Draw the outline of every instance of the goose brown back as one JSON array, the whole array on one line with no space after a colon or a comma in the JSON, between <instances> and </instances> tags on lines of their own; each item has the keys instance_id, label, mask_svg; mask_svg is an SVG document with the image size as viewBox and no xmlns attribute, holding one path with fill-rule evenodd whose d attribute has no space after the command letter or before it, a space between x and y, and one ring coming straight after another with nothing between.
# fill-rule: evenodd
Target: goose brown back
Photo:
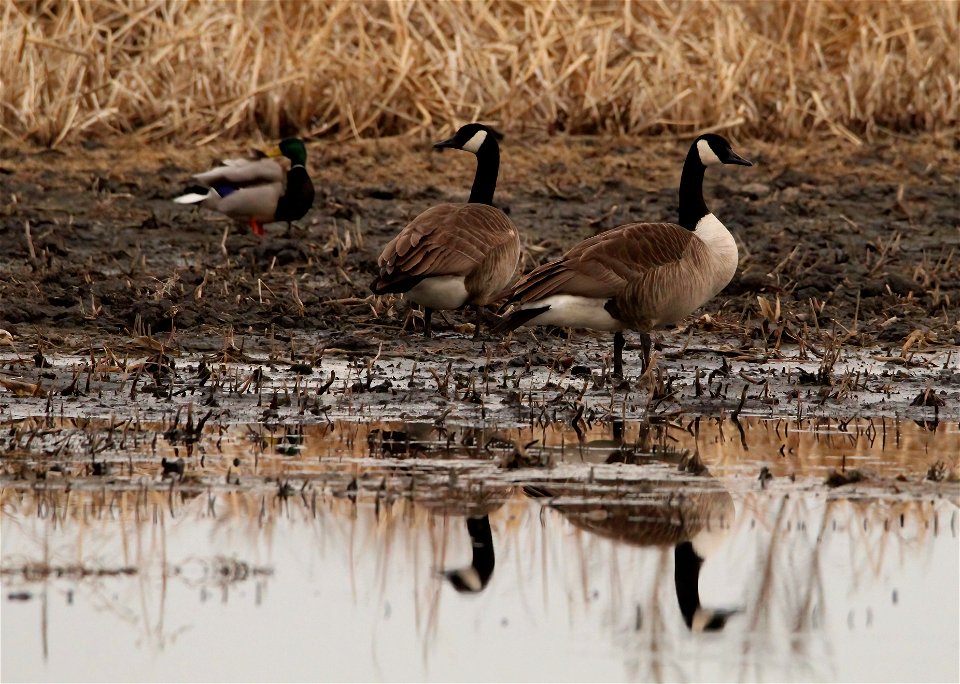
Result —
<instances>
[{"instance_id":1,"label":"goose brown back","mask_svg":"<svg viewBox=\"0 0 960 684\"><path fill-rule=\"evenodd\" d=\"M416 218L385 246L378 260L380 274L371 287L376 294L406 292L428 277L455 276L464 277L465 299L454 306L432 308L457 308L465 304L487 305L511 280L519 257L519 237L516 227L502 211L490 205L464 203L438 205L427 210ZM458 299L453 293L450 299Z\"/></svg>"}]
</instances>

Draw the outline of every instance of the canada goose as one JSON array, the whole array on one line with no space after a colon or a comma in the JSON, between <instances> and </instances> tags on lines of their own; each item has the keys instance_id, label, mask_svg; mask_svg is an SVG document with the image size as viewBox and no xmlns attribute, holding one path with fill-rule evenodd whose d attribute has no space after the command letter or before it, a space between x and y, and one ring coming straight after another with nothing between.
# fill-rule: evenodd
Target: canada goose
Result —
<instances>
[{"instance_id":1,"label":"canada goose","mask_svg":"<svg viewBox=\"0 0 960 684\"><path fill-rule=\"evenodd\" d=\"M280 221L292 222L303 217L312 206L315 194L314 187L306 168L306 150L303 142L296 138L288 138L266 153L267 157L285 156L293 163L288 173L275 159L227 160L220 166L193 176L200 185L189 187L186 193L172 200L181 204L198 204L220 212L240 222L248 222L254 234L261 236L265 234L262 224Z\"/></svg>"},{"instance_id":2,"label":"canada goose","mask_svg":"<svg viewBox=\"0 0 960 684\"><path fill-rule=\"evenodd\" d=\"M468 533L471 539L472 549L471 565L463 568L443 572L443 574L457 591L463 593L478 593L486 587L493 573L495 566L495 556L491 529L488 514L477 517L468 517L466 521Z\"/></svg>"},{"instance_id":3,"label":"canada goose","mask_svg":"<svg viewBox=\"0 0 960 684\"><path fill-rule=\"evenodd\" d=\"M435 144L434 149L453 148L475 153L477 160L476 174L468 202L436 205L420 214L386 245L378 259L379 275L369 286L375 294L402 293L424 308L424 335L431 337L431 317L433 309L456 309L468 304L475 306L477 317L474 339L480 335L480 307L489 304L512 280L519 259L520 247L518 231L509 218L492 204L499 168L499 141L503 136L493 129L476 122L461 127L453 137Z\"/></svg>"},{"instance_id":4,"label":"canada goose","mask_svg":"<svg viewBox=\"0 0 960 684\"><path fill-rule=\"evenodd\" d=\"M626 485L619 480L615 495L592 495L586 501L583 486L544 485L524 486L523 491L533 498L553 497L546 505L560 513L575 527L608 539L636 546L674 546L674 587L681 616L690 631L717 631L723 628L727 620L737 610L706 608L701 603L699 589L699 575L706 558L722 545L728 535L735 513L732 497L726 490L708 480L692 491L689 482L656 479L637 481Z\"/></svg>"},{"instance_id":5,"label":"canada goose","mask_svg":"<svg viewBox=\"0 0 960 684\"><path fill-rule=\"evenodd\" d=\"M614 375L622 377L623 330L636 329L642 334L642 367L645 372L650 360L650 329L675 323L712 298L730 282L738 264L738 250L732 235L707 208L703 198L702 185L705 166L722 163L749 166L753 163L737 155L723 137L711 133L698 137L691 146L683 166L679 191L679 223L631 223L614 228L579 243L558 259L541 266L520 279L509 291L507 304L514 304L506 317L495 327L495 332L505 332L525 324L562 326L614 332Z\"/></svg>"},{"instance_id":6,"label":"canada goose","mask_svg":"<svg viewBox=\"0 0 960 684\"><path fill-rule=\"evenodd\" d=\"M497 511L513 497L515 487L511 484L500 485L487 482L481 483L471 477L453 478L446 484L439 484L431 488L430 496L418 497L417 507L427 510L432 517L464 518L472 549L470 564L464 567L439 571L439 575L447 580L460 593L478 593L484 590L493 575L495 567L494 545L489 516ZM473 447L465 447L468 442L481 448L499 433L495 430L476 428L451 428L452 432L444 431L449 455L456 453L465 456L473 455ZM434 425L431 436L423 435L435 441L438 436Z\"/></svg>"}]
</instances>

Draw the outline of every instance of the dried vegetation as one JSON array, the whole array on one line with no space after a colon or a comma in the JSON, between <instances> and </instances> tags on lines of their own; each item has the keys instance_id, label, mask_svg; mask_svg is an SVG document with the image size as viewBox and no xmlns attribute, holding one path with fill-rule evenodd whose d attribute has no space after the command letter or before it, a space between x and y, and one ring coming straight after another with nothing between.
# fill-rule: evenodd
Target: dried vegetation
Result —
<instances>
[{"instance_id":1,"label":"dried vegetation","mask_svg":"<svg viewBox=\"0 0 960 684\"><path fill-rule=\"evenodd\" d=\"M258 131L271 138L294 131L310 136L371 137L404 133L424 136L458 121L483 118L509 128L640 134L720 129L771 140L825 130L854 141L883 129L905 131L949 129L957 124L960 87L956 58L960 4L953 2L596 2L395 2L241 3L115 0L67 3L62 0L40 0L0 5L0 131L44 146L111 133L138 133L149 139L208 141L221 136L242 137Z\"/></svg>"}]
</instances>

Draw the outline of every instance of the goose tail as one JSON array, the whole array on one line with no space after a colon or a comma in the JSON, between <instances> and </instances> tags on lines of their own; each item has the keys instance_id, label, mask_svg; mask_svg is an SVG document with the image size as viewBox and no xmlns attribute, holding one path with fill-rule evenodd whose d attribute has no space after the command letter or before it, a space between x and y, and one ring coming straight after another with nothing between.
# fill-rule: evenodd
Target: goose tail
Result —
<instances>
[{"instance_id":1,"label":"goose tail","mask_svg":"<svg viewBox=\"0 0 960 684\"><path fill-rule=\"evenodd\" d=\"M549 306L537 307L519 309L515 309L505 316L501 317L500 321L493 326L491 331L495 334L502 334L512 331L528 322L548 310Z\"/></svg>"},{"instance_id":2,"label":"goose tail","mask_svg":"<svg viewBox=\"0 0 960 684\"><path fill-rule=\"evenodd\" d=\"M386 274L382 273L370 283L370 289L373 293L378 295L387 294L397 294L406 293L423 280L425 276L412 276L402 273Z\"/></svg>"},{"instance_id":3,"label":"goose tail","mask_svg":"<svg viewBox=\"0 0 960 684\"><path fill-rule=\"evenodd\" d=\"M538 485L530 484L522 486L522 490L525 495L532 498L552 498L555 496L553 492Z\"/></svg>"}]
</instances>

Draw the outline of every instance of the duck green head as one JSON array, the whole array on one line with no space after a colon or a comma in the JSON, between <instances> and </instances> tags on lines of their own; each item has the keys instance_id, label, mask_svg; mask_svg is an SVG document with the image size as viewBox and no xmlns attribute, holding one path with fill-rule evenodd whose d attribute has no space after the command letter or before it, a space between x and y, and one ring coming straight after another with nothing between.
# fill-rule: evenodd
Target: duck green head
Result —
<instances>
[{"instance_id":1,"label":"duck green head","mask_svg":"<svg viewBox=\"0 0 960 684\"><path fill-rule=\"evenodd\" d=\"M302 140L298 138L286 138L280 142L278 146L268 151L267 155L271 157L283 156L291 160L294 165L305 165L307 155L305 146Z\"/></svg>"}]
</instances>

